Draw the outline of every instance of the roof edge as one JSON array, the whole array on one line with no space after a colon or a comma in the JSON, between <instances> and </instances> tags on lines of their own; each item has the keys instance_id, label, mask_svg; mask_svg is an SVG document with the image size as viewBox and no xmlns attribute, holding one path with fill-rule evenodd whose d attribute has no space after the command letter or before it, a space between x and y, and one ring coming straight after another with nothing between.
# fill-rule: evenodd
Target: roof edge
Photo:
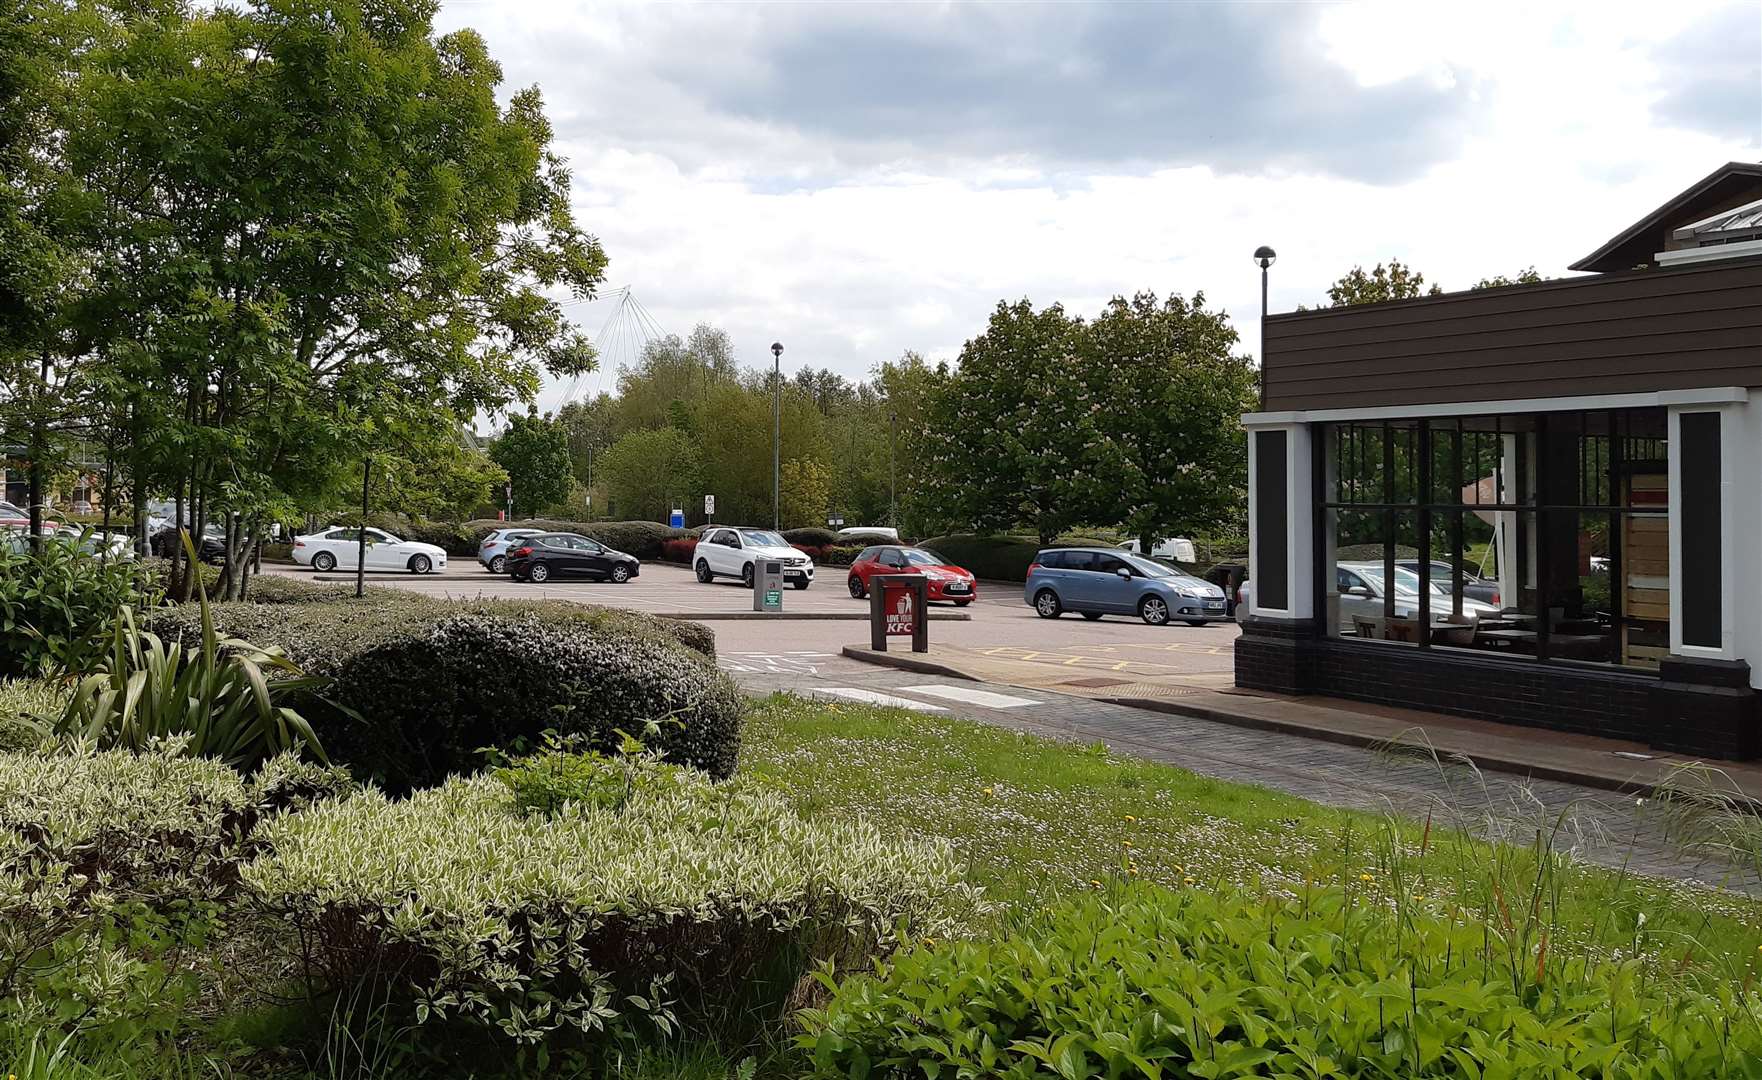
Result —
<instances>
[{"instance_id":1,"label":"roof edge","mask_svg":"<svg viewBox=\"0 0 1762 1080\"><path fill-rule=\"evenodd\" d=\"M1671 198L1643 218L1628 227L1587 256L1569 265L1568 270L1597 272L1595 264L1611 254L1618 248L1642 233L1659 226L1673 209L1701 194L1714 184L1732 175L1745 175L1762 178L1762 163L1732 161L1721 166L1694 184Z\"/></svg>"}]
</instances>

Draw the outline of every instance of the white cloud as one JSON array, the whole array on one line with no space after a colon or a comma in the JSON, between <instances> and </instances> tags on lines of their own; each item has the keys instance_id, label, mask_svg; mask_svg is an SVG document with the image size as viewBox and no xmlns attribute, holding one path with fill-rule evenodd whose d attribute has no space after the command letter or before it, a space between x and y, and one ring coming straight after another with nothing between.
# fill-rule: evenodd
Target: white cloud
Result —
<instances>
[{"instance_id":1,"label":"white cloud","mask_svg":"<svg viewBox=\"0 0 1762 1080\"><path fill-rule=\"evenodd\" d=\"M1707 4L1338 5L1319 10L1312 36L1284 35L1259 52L1237 41L1237 55L1275 67L1339 73L1333 104L1239 95L1256 71L1134 70L1128 82L1107 82L1094 69L1133 63L1131 40L1090 9L771 5L459 4L443 9L442 27L476 26L505 67L509 88L539 83L574 171L579 217L607 246L611 285L628 285L664 328L683 334L699 321L728 329L747 364L767 361L770 341L786 342L785 367L828 366L855 377L909 347L951 359L999 300L1023 296L1091 315L1109 295L1141 289L1199 291L1232 314L1250 351L1257 349L1258 275L1248 254L1265 242L1281 252L1271 278L1274 311L1315 302L1345 269L1397 256L1450 289L1531 265L1552 275L1724 160L1762 158L1762 55L1748 66L1757 116L1746 129L1726 87L1744 82L1743 48L1722 60L1720 83L1706 87L1669 50L1735 10ZM898 71L903 41L935 44L938 64L966 50L987 79L943 81L929 104L902 81L941 73ZM1047 104L1046 126L1022 102L1050 102L1028 71L1038 57L1095 99ZM862 69L856 84L823 73L797 83L779 56L797 56L823 43L823 66ZM1234 128L1193 115L1191 79ZM1207 34L1262 33L1265 23L1206 22ZM586 330L599 331L609 302L575 307ZM1712 93L1726 111L1702 123L1695 103ZM848 96L816 104L789 99L814 89ZM956 138L962 128L940 112L972 117L973 139ZM629 354L630 334L608 348L613 363ZM893 44L867 51L852 44L892 34ZM1152 152L1130 154L1134 126ZM1449 116L1423 116L1428 100Z\"/></svg>"}]
</instances>

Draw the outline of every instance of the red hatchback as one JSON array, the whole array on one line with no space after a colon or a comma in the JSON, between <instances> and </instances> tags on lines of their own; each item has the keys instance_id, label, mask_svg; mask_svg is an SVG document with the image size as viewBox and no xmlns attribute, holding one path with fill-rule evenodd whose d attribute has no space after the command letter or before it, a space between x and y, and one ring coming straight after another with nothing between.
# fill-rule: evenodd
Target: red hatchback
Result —
<instances>
[{"instance_id":1,"label":"red hatchback","mask_svg":"<svg viewBox=\"0 0 1762 1080\"><path fill-rule=\"evenodd\" d=\"M923 574L927 579L929 601L948 601L959 607L965 607L977 597L976 579L968 570L948 563L942 556L923 548L893 545L871 547L864 550L850 567L848 587L853 598L862 598L867 595L870 576L878 574Z\"/></svg>"}]
</instances>

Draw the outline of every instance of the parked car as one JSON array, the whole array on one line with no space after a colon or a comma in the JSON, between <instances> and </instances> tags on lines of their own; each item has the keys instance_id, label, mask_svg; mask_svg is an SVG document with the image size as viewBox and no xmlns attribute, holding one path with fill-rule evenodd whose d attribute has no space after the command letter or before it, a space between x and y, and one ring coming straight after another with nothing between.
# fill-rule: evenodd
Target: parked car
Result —
<instances>
[{"instance_id":1,"label":"parked car","mask_svg":"<svg viewBox=\"0 0 1762 1080\"><path fill-rule=\"evenodd\" d=\"M496 574L504 574L507 569L507 553L514 541L540 535L544 530L529 528L505 528L492 531L481 543L477 557L479 562L489 571Z\"/></svg>"},{"instance_id":2,"label":"parked car","mask_svg":"<svg viewBox=\"0 0 1762 1080\"><path fill-rule=\"evenodd\" d=\"M1336 566L1340 632L1355 632L1359 622L1379 622L1387 617L1385 567L1381 562L1344 562ZM1446 587L1434 582L1431 587L1430 620L1434 629L1456 627L1453 632L1465 639L1458 643L1466 644L1473 640L1474 624L1480 618L1497 616L1499 609L1485 602L1465 598L1462 602L1463 623L1455 623L1452 599ZM1394 619L1410 620L1417 617L1420 588L1418 573L1396 566L1394 578Z\"/></svg>"},{"instance_id":3,"label":"parked car","mask_svg":"<svg viewBox=\"0 0 1762 1080\"><path fill-rule=\"evenodd\" d=\"M26 509L5 501L0 501L0 526L29 527L29 514ZM57 521L48 517L46 512L43 523L45 528L53 529L58 525Z\"/></svg>"},{"instance_id":4,"label":"parked car","mask_svg":"<svg viewBox=\"0 0 1762 1080\"><path fill-rule=\"evenodd\" d=\"M1463 571L1463 596L1497 607L1501 604L1499 582ZM1441 586L1444 593L1449 594L1453 571L1450 563L1434 560L1429 563L1431 584L1435 587ZM1397 559L1395 565L1417 575L1420 564L1418 559Z\"/></svg>"},{"instance_id":5,"label":"parked car","mask_svg":"<svg viewBox=\"0 0 1762 1080\"><path fill-rule=\"evenodd\" d=\"M99 529L90 527L60 526L53 534L57 540L67 543L86 553L97 555L101 554L110 559L130 559L135 555L130 534L115 532L106 533Z\"/></svg>"},{"instance_id":6,"label":"parked car","mask_svg":"<svg viewBox=\"0 0 1762 1080\"><path fill-rule=\"evenodd\" d=\"M199 560L216 566L224 561L226 554L225 531L219 524L207 524L196 547ZM166 522L162 529L150 535L149 546L154 553L162 557L173 558L181 549L181 533L171 522Z\"/></svg>"},{"instance_id":7,"label":"parked car","mask_svg":"<svg viewBox=\"0 0 1762 1080\"><path fill-rule=\"evenodd\" d=\"M516 581L542 583L557 577L592 577L622 584L639 575L641 563L634 556L612 549L590 538L572 533L536 533L517 540L506 554L507 573Z\"/></svg>"},{"instance_id":8,"label":"parked car","mask_svg":"<svg viewBox=\"0 0 1762 1080\"><path fill-rule=\"evenodd\" d=\"M1197 626L1227 619L1224 593L1218 587L1155 560L1110 548L1064 548L1041 550L1030 567L1024 589L1024 599L1042 618L1055 618L1068 609L1094 621L1106 614L1136 614L1149 625L1163 625L1175 619Z\"/></svg>"},{"instance_id":9,"label":"parked car","mask_svg":"<svg viewBox=\"0 0 1762 1080\"><path fill-rule=\"evenodd\" d=\"M887 527L859 527L840 528L836 533L836 538L840 543L869 542L883 542L898 543L900 538L897 528Z\"/></svg>"},{"instance_id":10,"label":"parked car","mask_svg":"<svg viewBox=\"0 0 1762 1080\"><path fill-rule=\"evenodd\" d=\"M1191 565L1197 562L1196 550L1191 540L1183 538L1167 538L1156 541L1150 555L1155 558ZM1137 554L1141 553L1141 545L1139 540L1135 539L1120 545L1120 549Z\"/></svg>"},{"instance_id":11,"label":"parked car","mask_svg":"<svg viewBox=\"0 0 1762 1080\"><path fill-rule=\"evenodd\" d=\"M698 582L707 583L718 577L739 577L748 588L753 586L757 559L774 559L782 563L785 581L798 590L805 590L812 584L815 570L812 560L788 544L779 533L770 530L740 527L718 527L705 530L695 550L694 568Z\"/></svg>"},{"instance_id":12,"label":"parked car","mask_svg":"<svg viewBox=\"0 0 1762 1080\"><path fill-rule=\"evenodd\" d=\"M927 596L930 601L948 601L959 607L967 607L977 596L976 580L970 571L952 564L943 556L923 548L892 545L867 547L851 565L847 583L851 596L860 599L868 594L870 576L877 574L918 574L927 578Z\"/></svg>"},{"instance_id":13,"label":"parked car","mask_svg":"<svg viewBox=\"0 0 1762 1080\"><path fill-rule=\"evenodd\" d=\"M366 553L364 570L406 570L413 573L425 574L446 568L446 551L437 545L403 540L379 529L367 528L366 533ZM296 564L307 565L322 573L337 569L356 569L362 531L356 527L338 526L313 534L295 536L291 555Z\"/></svg>"}]
</instances>

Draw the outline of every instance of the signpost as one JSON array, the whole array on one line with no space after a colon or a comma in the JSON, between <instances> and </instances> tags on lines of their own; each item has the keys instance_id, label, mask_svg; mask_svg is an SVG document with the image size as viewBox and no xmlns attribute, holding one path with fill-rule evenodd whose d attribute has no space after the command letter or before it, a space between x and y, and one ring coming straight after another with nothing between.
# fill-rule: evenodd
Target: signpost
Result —
<instances>
[{"instance_id":1,"label":"signpost","mask_svg":"<svg viewBox=\"0 0 1762 1080\"><path fill-rule=\"evenodd\" d=\"M928 652L928 634L927 579L919 574L874 575L869 580L871 603L871 647L876 651L886 651L888 637L910 637L912 652Z\"/></svg>"},{"instance_id":2,"label":"signpost","mask_svg":"<svg viewBox=\"0 0 1762 1080\"><path fill-rule=\"evenodd\" d=\"M713 519L715 508L715 496L707 493L704 497L704 511L706 522Z\"/></svg>"},{"instance_id":3,"label":"signpost","mask_svg":"<svg viewBox=\"0 0 1762 1080\"><path fill-rule=\"evenodd\" d=\"M761 559L754 562L753 610L761 612L781 613L783 608L784 575L782 562L774 559Z\"/></svg>"}]
</instances>

